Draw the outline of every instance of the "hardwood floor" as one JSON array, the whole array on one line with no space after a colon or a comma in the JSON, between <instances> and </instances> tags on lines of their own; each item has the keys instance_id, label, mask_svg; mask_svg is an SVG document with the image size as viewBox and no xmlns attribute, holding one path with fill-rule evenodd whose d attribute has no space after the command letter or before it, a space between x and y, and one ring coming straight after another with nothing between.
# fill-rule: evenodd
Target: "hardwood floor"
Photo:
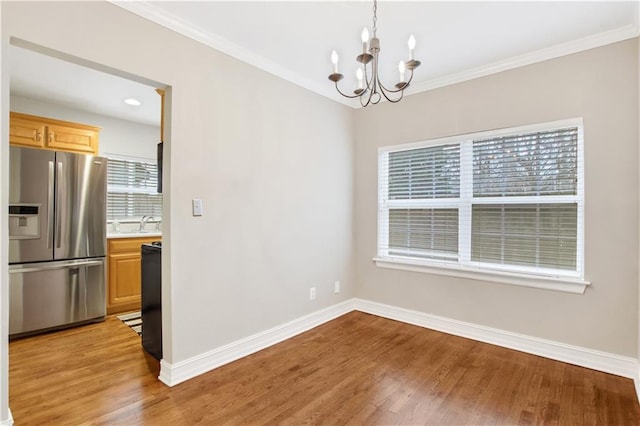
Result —
<instances>
[{"instance_id":1,"label":"hardwood floor","mask_svg":"<svg viewBox=\"0 0 640 426\"><path fill-rule=\"evenodd\" d=\"M484 425L541 424L578 425L640 425L640 411L632 380L562 363L357 312L353 312L303 334L172 388L167 387L157 380L159 364L142 350L139 337L113 316L107 322L10 342L10 405L16 425L59 425L102 424L115 425L272 424L373 425L377 424Z\"/></svg>"}]
</instances>

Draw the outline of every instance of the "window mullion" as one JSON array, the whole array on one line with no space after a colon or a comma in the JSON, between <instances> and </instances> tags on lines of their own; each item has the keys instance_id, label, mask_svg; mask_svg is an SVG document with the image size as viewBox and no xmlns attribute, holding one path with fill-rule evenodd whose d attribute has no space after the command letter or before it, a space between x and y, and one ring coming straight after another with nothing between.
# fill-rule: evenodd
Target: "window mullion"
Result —
<instances>
[{"instance_id":1,"label":"window mullion","mask_svg":"<svg viewBox=\"0 0 640 426\"><path fill-rule=\"evenodd\" d=\"M460 185L459 214L459 230L458 234L459 238L459 262L463 264L469 263L471 258L471 207L473 196L473 145L471 140L461 142L460 147Z\"/></svg>"}]
</instances>

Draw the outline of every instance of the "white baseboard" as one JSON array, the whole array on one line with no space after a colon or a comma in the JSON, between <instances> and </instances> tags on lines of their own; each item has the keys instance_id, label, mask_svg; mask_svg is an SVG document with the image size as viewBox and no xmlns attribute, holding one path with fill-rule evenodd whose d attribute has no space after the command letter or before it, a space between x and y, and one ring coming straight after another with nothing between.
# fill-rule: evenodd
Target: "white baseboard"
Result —
<instances>
[{"instance_id":1,"label":"white baseboard","mask_svg":"<svg viewBox=\"0 0 640 426\"><path fill-rule=\"evenodd\" d=\"M355 298L340 303L264 331L183 361L171 364L162 359L159 379L170 387L283 341L354 310L415 325L434 330L532 354L620 376L634 379L637 394L640 400L640 374L637 359L511 332L384 304Z\"/></svg>"},{"instance_id":2,"label":"white baseboard","mask_svg":"<svg viewBox=\"0 0 640 426\"><path fill-rule=\"evenodd\" d=\"M169 386L173 386L221 366L261 350L311 329L354 310L354 303L351 299L310 314L226 345L200 355L172 364L162 360L159 377L161 381Z\"/></svg>"},{"instance_id":3,"label":"white baseboard","mask_svg":"<svg viewBox=\"0 0 640 426\"><path fill-rule=\"evenodd\" d=\"M0 422L0 426L11 426L15 423L14 422L10 409L8 409L8 418L1 421Z\"/></svg>"},{"instance_id":4,"label":"white baseboard","mask_svg":"<svg viewBox=\"0 0 640 426\"><path fill-rule=\"evenodd\" d=\"M640 368L636 369L636 375L634 378L634 383L636 392L636 396L639 403L640 403Z\"/></svg>"},{"instance_id":5,"label":"white baseboard","mask_svg":"<svg viewBox=\"0 0 640 426\"><path fill-rule=\"evenodd\" d=\"M636 358L622 356L567 344L465 322L420 312L360 299L355 299L355 309L359 311L459 336L516 350L584 367L633 379L638 378L638 362Z\"/></svg>"}]
</instances>

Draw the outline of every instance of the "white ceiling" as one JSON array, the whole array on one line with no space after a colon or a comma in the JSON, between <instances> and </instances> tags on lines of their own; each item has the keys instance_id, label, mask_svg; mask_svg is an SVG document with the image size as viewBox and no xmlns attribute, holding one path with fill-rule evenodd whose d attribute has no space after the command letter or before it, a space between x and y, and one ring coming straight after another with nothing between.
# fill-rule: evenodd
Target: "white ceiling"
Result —
<instances>
[{"instance_id":1,"label":"white ceiling","mask_svg":"<svg viewBox=\"0 0 640 426\"><path fill-rule=\"evenodd\" d=\"M159 126L161 111L161 99L153 87L135 82L131 80L82 66L60 59L20 47L12 46L9 50L10 78L10 94L57 104L66 107L140 123ZM142 105L136 107L125 104L124 99L134 98L140 101Z\"/></svg>"},{"instance_id":2,"label":"white ceiling","mask_svg":"<svg viewBox=\"0 0 640 426\"><path fill-rule=\"evenodd\" d=\"M418 41L414 56L423 63L416 71L409 93L418 92L638 36L639 32L639 5L637 1L614 1L529 2L381 1L378 5L378 36L381 41L380 63L382 82L391 87L397 80L397 64L408 56L407 39L413 33ZM355 88L355 56L363 50L359 35L365 25L371 32L372 1L328 1L317 2L301 1L158 1L112 2L121 7L329 98L354 106L338 95L327 77L331 72L330 54L333 48L340 54L340 72L346 75L340 86L347 92ZM157 123L158 111L142 112L153 103L144 96L158 100L155 92L147 86L62 63L47 63L49 73L34 72L40 61L59 61L15 48L11 54L11 91L31 97L55 98L66 104L138 121ZM123 109L122 99L131 96L142 97L143 107Z\"/></svg>"}]
</instances>

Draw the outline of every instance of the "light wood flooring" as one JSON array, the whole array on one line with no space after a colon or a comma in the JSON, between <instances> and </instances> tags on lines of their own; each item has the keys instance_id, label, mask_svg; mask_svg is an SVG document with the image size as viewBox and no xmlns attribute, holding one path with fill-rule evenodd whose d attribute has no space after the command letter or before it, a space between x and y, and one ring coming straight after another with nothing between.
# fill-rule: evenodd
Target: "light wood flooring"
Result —
<instances>
[{"instance_id":1,"label":"light wood flooring","mask_svg":"<svg viewBox=\"0 0 640 426\"><path fill-rule=\"evenodd\" d=\"M632 380L429 330L358 312L352 312L294 338L171 388L158 381L159 364L142 350L139 337L113 316L105 322L10 342L10 406L16 425L69 425L92 424L117 425L252 425L256 424L383 425L504 425L527 424L562 425L640 425L640 411Z\"/></svg>"}]
</instances>

